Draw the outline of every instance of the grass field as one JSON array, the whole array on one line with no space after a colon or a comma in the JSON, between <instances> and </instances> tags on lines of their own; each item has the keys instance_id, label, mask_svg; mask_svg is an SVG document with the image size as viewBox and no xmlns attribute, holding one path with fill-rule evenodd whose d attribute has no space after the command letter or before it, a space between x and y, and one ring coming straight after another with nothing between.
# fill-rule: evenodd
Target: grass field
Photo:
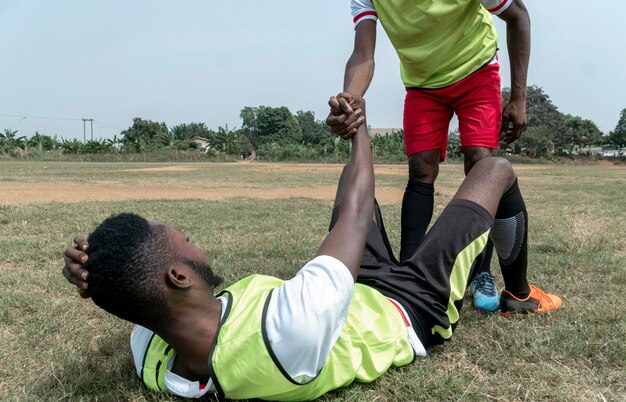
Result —
<instances>
[{"instance_id":1,"label":"grass field","mask_svg":"<svg viewBox=\"0 0 626 402\"><path fill-rule=\"evenodd\" d=\"M186 232L211 258L216 271L225 277L227 285L255 271L288 279L314 254L326 231L340 165L243 164L138 164L31 162L0 162L0 346L3 354L0 369L0 401L23 400L177 400L145 391L135 375L127 339L132 325L108 315L80 297L61 275L62 252L76 233L87 233L111 213L131 211L172 224ZM626 400L626 167L607 164L583 166L532 165L516 167L530 216L529 267L531 281L563 297L565 307L552 315L513 319L477 312L467 303L452 341L431 350L428 357L389 372L371 385L356 384L326 395L325 401L501 400ZM399 212L406 171L403 166L377 166L377 192L393 246L399 245ZM462 180L462 164L443 165L436 189L436 215L442 209Z\"/></svg>"}]
</instances>

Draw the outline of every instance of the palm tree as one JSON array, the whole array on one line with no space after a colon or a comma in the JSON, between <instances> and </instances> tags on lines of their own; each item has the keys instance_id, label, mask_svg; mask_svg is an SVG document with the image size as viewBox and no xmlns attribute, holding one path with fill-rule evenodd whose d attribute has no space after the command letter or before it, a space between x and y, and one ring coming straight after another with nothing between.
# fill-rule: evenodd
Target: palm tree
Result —
<instances>
[{"instance_id":1,"label":"palm tree","mask_svg":"<svg viewBox=\"0 0 626 402\"><path fill-rule=\"evenodd\" d=\"M24 136L17 137L18 130L5 129L4 134L0 134L2 137L1 141L2 145L2 152L9 153L17 151L18 149L22 151L27 151L28 145Z\"/></svg>"},{"instance_id":2,"label":"palm tree","mask_svg":"<svg viewBox=\"0 0 626 402\"><path fill-rule=\"evenodd\" d=\"M47 140L47 136L40 134L37 130L34 135L28 140L28 144L33 147L36 147L39 152L43 152L45 146L48 141Z\"/></svg>"}]
</instances>

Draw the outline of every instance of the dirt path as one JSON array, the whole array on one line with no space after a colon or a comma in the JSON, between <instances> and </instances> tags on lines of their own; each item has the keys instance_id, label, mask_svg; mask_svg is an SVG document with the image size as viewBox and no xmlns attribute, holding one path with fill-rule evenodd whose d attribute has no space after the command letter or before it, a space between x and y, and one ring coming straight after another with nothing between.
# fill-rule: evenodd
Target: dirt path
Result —
<instances>
[{"instance_id":1,"label":"dirt path","mask_svg":"<svg viewBox=\"0 0 626 402\"><path fill-rule=\"evenodd\" d=\"M209 183L210 187L200 188L188 186L179 186L156 182L152 184L124 184L111 181L102 181L79 184L66 182L27 182L7 181L0 184L0 204L20 205L37 203L58 202L107 201L167 199L171 200L190 199L221 200L242 197L262 199L281 199L295 197L334 200L336 186L314 186L282 188L246 188L245 183L215 182ZM340 172L343 166L339 165L309 164L251 164L245 168L254 170L259 169L269 173L273 171L310 172ZM403 188L378 187L376 191L377 200L382 204L398 204L402 202ZM162 172L187 172L199 169L191 164L170 166L122 170L124 171L151 174ZM377 175L406 175L406 165L376 165L375 170ZM523 165L515 167L517 171L547 170L552 167L544 166ZM453 196L454 190L439 186L437 195Z\"/></svg>"},{"instance_id":2,"label":"dirt path","mask_svg":"<svg viewBox=\"0 0 626 402\"><path fill-rule=\"evenodd\" d=\"M79 184L65 183L35 182L24 183L16 182L4 182L0 194L0 204L9 204L18 205L51 202L113 201L127 200L184 199L222 200L232 198L243 197L263 199L272 199L298 197L333 200L335 196L336 186L330 186L262 189L228 188L192 188L187 186L155 185L137 185L102 183ZM402 189L395 189L381 188L376 191L378 201L383 204L399 203L402 199Z\"/></svg>"}]
</instances>

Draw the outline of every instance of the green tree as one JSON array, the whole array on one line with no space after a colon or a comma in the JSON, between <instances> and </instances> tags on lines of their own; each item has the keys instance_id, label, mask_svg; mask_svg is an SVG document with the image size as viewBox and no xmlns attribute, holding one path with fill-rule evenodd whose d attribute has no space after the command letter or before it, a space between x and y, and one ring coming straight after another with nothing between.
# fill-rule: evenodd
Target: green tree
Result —
<instances>
[{"instance_id":1,"label":"green tree","mask_svg":"<svg viewBox=\"0 0 626 402\"><path fill-rule=\"evenodd\" d=\"M619 120L614 130L610 133L609 140L610 144L614 145L618 147L620 151L626 146L626 108L621 111Z\"/></svg>"},{"instance_id":2,"label":"green tree","mask_svg":"<svg viewBox=\"0 0 626 402\"><path fill-rule=\"evenodd\" d=\"M576 116L567 116L565 123L566 129L564 139L564 143L569 144L567 149L572 150L577 147L580 153L585 147L589 147L592 145L599 145L602 141L602 133L593 121Z\"/></svg>"},{"instance_id":3,"label":"green tree","mask_svg":"<svg viewBox=\"0 0 626 402\"><path fill-rule=\"evenodd\" d=\"M552 128L544 126L540 126L538 127L530 127L517 142L517 144L523 152L532 157L544 157L554 150L554 144L552 138Z\"/></svg>"},{"instance_id":4,"label":"green tree","mask_svg":"<svg viewBox=\"0 0 626 402\"><path fill-rule=\"evenodd\" d=\"M199 123L193 122L188 124L185 123L177 125L171 128L170 131L173 137L177 140L188 140L194 137L208 138L214 131L208 128L205 123L201 122Z\"/></svg>"},{"instance_id":5,"label":"green tree","mask_svg":"<svg viewBox=\"0 0 626 402\"><path fill-rule=\"evenodd\" d=\"M117 150L118 150L120 145L121 145L121 141L116 134L112 137L114 138L108 139L105 141L110 145L112 149Z\"/></svg>"},{"instance_id":6,"label":"green tree","mask_svg":"<svg viewBox=\"0 0 626 402\"><path fill-rule=\"evenodd\" d=\"M317 145L322 143L323 141L331 136L328 126L322 121L316 120L313 111L297 111L295 117L300 127L302 134L302 139L305 144L310 144Z\"/></svg>"},{"instance_id":7,"label":"green tree","mask_svg":"<svg viewBox=\"0 0 626 402\"><path fill-rule=\"evenodd\" d=\"M261 106L257 107L244 107L240 114L243 122L241 132L247 136L253 146L257 148L260 144L277 142L279 144L299 143L303 140L302 131L297 120L291 113L287 107L274 107Z\"/></svg>"},{"instance_id":8,"label":"green tree","mask_svg":"<svg viewBox=\"0 0 626 402\"><path fill-rule=\"evenodd\" d=\"M104 154L113 153L116 151L112 144L108 141L104 139L97 139L93 140L89 140L80 148L78 150L79 153L92 154Z\"/></svg>"},{"instance_id":9,"label":"green tree","mask_svg":"<svg viewBox=\"0 0 626 402\"><path fill-rule=\"evenodd\" d=\"M144 152L161 148L169 137L170 135L168 128L164 122L160 123L149 120L145 120L141 118L134 118L132 126L121 132L122 137L122 143L125 150L133 152Z\"/></svg>"},{"instance_id":10,"label":"green tree","mask_svg":"<svg viewBox=\"0 0 626 402\"><path fill-rule=\"evenodd\" d=\"M52 137L44 134L40 134L37 130L34 135L28 140L29 146L38 150L38 152L49 151L53 150L59 147L60 145L59 141L56 139L56 135Z\"/></svg>"},{"instance_id":11,"label":"green tree","mask_svg":"<svg viewBox=\"0 0 626 402\"><path fill-rule=\"evenodd\" d=\"M461 158L462 154L461 149L461 144L459 131L460 130L456 129L450 132L448 137L447 154L448 158L456 159Z\"/></svg>"},{"instance_id":12,"label":"green tree","mask_svg":"<svg viewBox=\"0 0 626 402\"><path fill-rule=\"evenodd\" d=\"M219 127L217 132L212 132L207 139L209 140L210 148L216 151L225 153L231 155L247 155L252 146L249 139L242 132L229 129L227 125L224 127Z\"/></svg>"},{"instance_id":13,"label":"green tree","mask_svg":"<svg viewBox=\"0 0 626 402\"><path fill-rule=\"evenodd\" d=\"M18 130L5 129L3 134L0 134L0 152L5 153L15 154L19 154L22 152L27 152L28 148L26 137L22 136L17 137Z\"/></svg>"},{"instance_id":14,"label":"green tree","mask_svg":"<svg viewBox=\"0 0 626 402\"><path fill-rule=\"evenodd\" d=\"M242 124L241 133L245 135L251 142L253 146L257 146L258 135L257 134L257 119L256 117L258 108L247 106L242 109L240 113L240 117L242 120Z\"/></svg>"},{"instance_id":15,"label":"green tree","mask_svg":"<svg viewBox=\"0 0 626 402\"><path fill-rule=\"evenodd\" d=\"M543 127L543 135L548 134L554 142L554 146L560 150L569 146L566 135L565 116L561 113L541 87L533 85L527 88L528 95L526 104L527 122L527 129L534 128ZM506 104L510 98L510 88L504 88L502 92L503 104ZM525 132L521 138L527 134Z\"/></svg>"},{"instance_id":16,"label":"green tree","mask_svg":"<svg viewBox=\"0 0 626 402\"><path fill-rule=\"evenodd\" d=\"M84 144L80 141L76 139L68 140L66 140L62 138L61 141L61 148L63 153L66 154L75 154L84 153Z\"/></svg>"}]
</instances>

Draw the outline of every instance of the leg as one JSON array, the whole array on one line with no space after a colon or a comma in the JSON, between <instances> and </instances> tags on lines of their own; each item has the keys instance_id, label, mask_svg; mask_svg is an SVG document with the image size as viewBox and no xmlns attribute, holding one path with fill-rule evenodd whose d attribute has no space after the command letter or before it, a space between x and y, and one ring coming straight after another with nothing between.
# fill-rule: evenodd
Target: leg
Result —
<instances>
[{"instance_id":1,"label":"leg","mask_svg":"<svg viewBox=\"0 0 626 402\"><path fill-rule=\"evenodd\" d=\"M496 311L499 307L499 297L496 285L490 269L491 261L494 247L493 242L489 239L484 251L483 255L477 268L477 272L474 276L470 289L473 296L473 304L475 308L485 311ZM476 162L485 158L491 157L495 153L494 149L482 147L467 146L463 147L465 175L467 175Z\"/></svg>"},{"instance_id":2,"label":"leg","mask_svg":"<svg viewBox=\"0 0 626 402\"><path fill-rule=\"evenodd\" d=\"M409 178L402 201L401 224L401 242L400 261L404 261L415 253L423 239L432 217L434 205L434 184L439 168L440 151L438 150L425 151L414 154L409 158Z\"/></svg>"},{"instance_id":3,"label":"leg","mask_svg":"<svg viewBox=\"0 0 626 402\"><path fill-rule=\"evenodd\" d=\"M486 244L498 202L493 200L486 194L501 194L513 178L512 171L508 178L503 172L493 171L500 162L504 167L507 162L498 158L490 158L477 164L476 172L469 175L450 204L446 207L424 239L416 253L403 264L412 270L417 288L412 298L408 298L424 322L427 330L430 335L429 344L437 344L450 339L460 317L460 312L468 282ZM480 175L486 176L484 186L480 179ZM489 193L482 191L485 186L489 188Z\"/></svg>"},{"instance_id":4,"label":"leg","mask_svg":"<svg viewBox=\"0 0 626 402\"><path fill-rule=\"evenodd\" d=\"M516 180L509 185L507 190L500 199L495 217L495 224L491 233L491 237L496 246L506 289L517 297L526 298L530 291L526 277L527 271L527 234L528 220L524 202ZM472 285L472 292L475 297L474 301L477 308L494 311L498 308L497 295L489 269L490 256L493 250L486 250L486 255L489 254L489 259L485 258ZM483 148L473 147L467 147L470 158L469 169L476 165L476 159L481 160L486 153ZM468 169L468 162L465 167Z\"/></svg>"},{"instance_id":5,"label":"leg","mask_svg":"<svg viewBox=\"0 0 626 402\"><path fill-rule=\"evenodd\" d=\"M493 155L498 146L499 129L501 118L501 105L500 78L497 64L489 65L473 74L462 82L462 87L457 96L455 104L455 109L459 118L459 129L463 146L462 151L464 155L464 168L466 176L476 162ZM471 290L474 297L473 304L478 309L488 311L494 311L498 309L499 299L495 281L490 271L491 259L493 252L493 243L489 240L476 276L472 283Z\"/></svg>"},{"instance_id":6,"label":"leg","mask_svg":"<svg viewBox=\"0 0 626 402\"><path fill-rule=\"evenodd\" d=\"M401 220L401 242L400 261L404 261L415 253L424 236L432 217L434 201L434 183L439 171L439 162L445 159L449 122L452 116L452 110L440 96L440 90L407 90L404 112L404 138L406 151L409 156L409 178L403 198Z\"/></svg>"},{"instance_id":7,"label":"leg","mask_svg":"<svg viewBox=\"0 0 626 402\"><path fill-rule=\"evenodd\" d=\"M450 339L458 322L467 285L472 275L473 267L485 247L498 205L499 198L514 181L515 177L508 161L494 157L478 161L462 184L450 204L446 207L429 232L417 252L405 263L415 270L419 287L417 307L419 314L425 316L429 331L432 335L431 345Z\"/></svg>"},{"instance_id":8,"label":"leg","mask_svg":"<svg viewBox=\"0 0 626 402\"><path fill-rule=\"evenodd\" d=\"M516 180L514 184L507 190L503 196L497 212L494 226L491 235L497 252L505 284L505 288L500 299L501 315L524 315L530 313L543 313L558 309L563 303L558 296L545 293L527 282L527 243L528 217L523 199Z\"/></svg>"},{"instance_id":9,"label":"leg","mask_svg":"<svg viewBox=\"0 0 626 402\"><path fill-rule=\"evenodd\" d=\"M509 162L502 158L492 157L483 159L474 164L473 168L468 174L453 199L463 199L471 201L481 206L489 212L493 218L495 217L500 201L500 199L507 189L515 183L516 178L512 168Z\"/></svg>"},{"instance_id":10,"label":"leg","mask_svg":"<svg viewBox=\"0 0 626 402\"><path fill-rule=\"evenodd\" d=\"M495 219L491 234L499 258L505 285L505 290L502 296L500 306L504 314L511 315L526 314L530 312L546 312L558 309L562 303L561 299L554 295L546 294L536 287L528 284L527 277L527 214L524 202L518 187L517 180L508 161L500 158L486 158L476 163L454 198L466 199L475 202L485 208Z\"/></svg>"},{"instance_id":11,"label":"leg","mask_svg":"<svg viewBox=\"0 0 626 402\"><path fill-rule=\"evenodd\" d=\"M490 157L495 156L495 149L477 146L465 146L462 148L462 152L464 155L464 170L466 176L477 161Z\"/></svg>"},{"instance_id":12,"label":"leg","mask_svg":"<svg viewBox=\"0 0 626 402\"><path fill-rule=\"evenodd\" d=\"M450 338L459 319L464 295L475 261L479 259L486 244L497 208L498 199L515 178L508 162L500 158L488 158L477 163L464 182L452 201L446 208L430 230L416 253L404 263L414 272L417 289L411 302L420 316L424 318L428 333L432 334L430 344L440 343Z\"/></svg>"}]
</instances>

